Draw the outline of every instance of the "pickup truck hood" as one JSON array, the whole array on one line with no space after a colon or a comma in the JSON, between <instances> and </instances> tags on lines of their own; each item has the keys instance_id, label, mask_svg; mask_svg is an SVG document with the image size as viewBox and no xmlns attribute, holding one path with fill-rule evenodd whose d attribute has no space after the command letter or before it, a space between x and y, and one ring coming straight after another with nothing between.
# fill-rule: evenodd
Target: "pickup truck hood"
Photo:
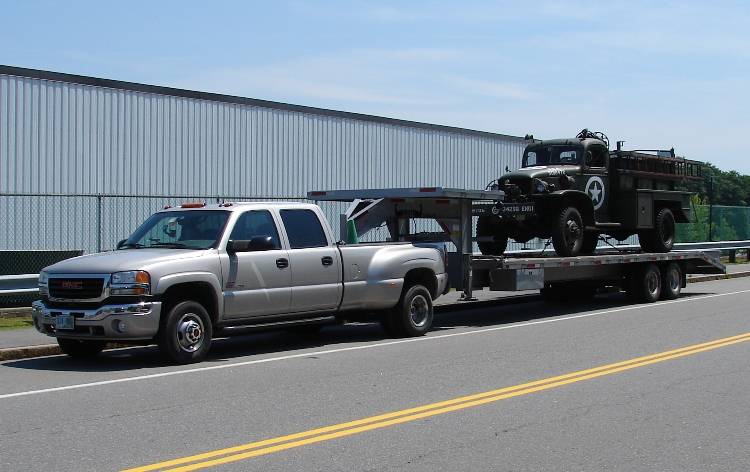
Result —
<instances>
[{"instance_id":1,"label":"pickup truck hood","mask_svg":"<svg viewBox=\"0 0 750 472\"><path fill-rule=\"evenodd\" d=\"M206 250L166 249L128 249L84 255L62 261L45 268L49 273L81 274L86 273L109 273L132 270L148 270L163 263L173 263L178 260L197 258L205 254Z\"/></svg>"}]
</instances>

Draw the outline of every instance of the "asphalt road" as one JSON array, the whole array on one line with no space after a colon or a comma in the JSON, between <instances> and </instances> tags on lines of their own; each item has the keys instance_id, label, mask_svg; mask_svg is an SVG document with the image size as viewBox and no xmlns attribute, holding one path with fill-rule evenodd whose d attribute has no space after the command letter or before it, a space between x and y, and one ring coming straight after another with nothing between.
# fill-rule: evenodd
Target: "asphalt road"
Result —
<instances>
[{"instance_id":1,"label":"asphalt road","mask_svg":"<svg viewBox=\"0 0 750 472\"><path fill-rule=\"evenodd\" d=\"M317 336L264 333L219 341L207 363L178 367L163 365L153 347L118 350L86 363L58 356L0 363L0 470L119 470L168 461L218 450L222 451L172 466L191 465L227 470L297 471L410 470L746 470L750 461L750 335L723 340L750 332L750 280L737 279L690 284L682 300L632 307L620 296L601 297L586 305L548 306L537 300L440 314L435 331L422 338L395 341L384 338L377 325L330 327ZM622 364L615 363L667 351L673 352ZM716 340L724 341L677 351L673 350ZM295 437L274 439L291 433L304 433ZM389 413L360 423L350 422Z\"/></svg>"}]
</instances>

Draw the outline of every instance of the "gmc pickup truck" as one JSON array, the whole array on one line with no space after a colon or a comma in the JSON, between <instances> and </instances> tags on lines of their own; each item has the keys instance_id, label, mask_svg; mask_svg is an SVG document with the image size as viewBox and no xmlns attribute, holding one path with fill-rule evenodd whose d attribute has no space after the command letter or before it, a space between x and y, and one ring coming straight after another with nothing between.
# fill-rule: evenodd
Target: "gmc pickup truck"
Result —
<instances>
[{"instance_id":1,"label":"gmc pickup truck","mask_svg":"<svg viewBox=\"0 0 750 472\"><path fill-rule=\"evenodd\" d=\"M320 208L311 204L289 203L225 203L210 205L199 203L167 208L150 216L129 238L118 243L117 250L77 257L44 268L39 279L41 299L33 304L34 325L40 332L56 338L62 351L73 357L96 356L108 342L141 344L155 341L164 355L177 364L201 361L208 354L213 336L244 326L279 327L314 331L325 320L355 319L365 314L376 314L387 332L394 336L419 336L430 330L433 318L432 301L447 291L446 248L408 243L344 244L336 241Z\"/></svg>"}]
</instances>

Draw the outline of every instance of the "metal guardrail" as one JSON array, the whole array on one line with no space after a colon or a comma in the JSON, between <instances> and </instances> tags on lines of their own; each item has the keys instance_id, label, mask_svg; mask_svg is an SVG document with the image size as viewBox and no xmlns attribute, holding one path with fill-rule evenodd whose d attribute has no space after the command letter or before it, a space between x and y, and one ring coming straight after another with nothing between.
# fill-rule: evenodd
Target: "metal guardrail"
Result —
<instances>
[{"instance_id":1,"label":"metal guardrail","mask_svg":"<svg viewBox=\"0 0 750 472\"><path fill-rule=\"evenodd\" d=\"M0 275L0 296L35 294L38 292L37 282L38 278L38 274L20 274L16 275ZM725 241L693 243L679 243L675 244L675 250L719 250L723 252L728 252L730 257L730 262L736 262L736 250L748 250L747 257L750 262L750 240L744 240L742 241ZM620 245L613 248L625 251L634 250L639 250L641 246L635 245ZM517 254L540 253L540 249L531 249L527 250L508 251L508 254ZM611 246L600 246L596 251L612 250ZM549 250L552 251L551 245Z\"/></svg>"}]
</instances>

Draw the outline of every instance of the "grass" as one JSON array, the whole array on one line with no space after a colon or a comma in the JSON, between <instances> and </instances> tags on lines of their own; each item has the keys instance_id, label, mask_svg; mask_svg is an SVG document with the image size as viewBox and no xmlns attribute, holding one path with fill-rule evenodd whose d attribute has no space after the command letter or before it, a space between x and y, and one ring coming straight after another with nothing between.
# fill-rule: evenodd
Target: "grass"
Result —
<instances>
[{"instance_id":1,"label":"grass","mask_svg":"<svg viewBox=\"0 0 750 472\"><path fill-rule=\"evenodd\" d=\"M7 318L0 318L0 331L16 329L27 328L33 327L33 323L31 317L11 317Z\"/></svg>"}]
</instances>

